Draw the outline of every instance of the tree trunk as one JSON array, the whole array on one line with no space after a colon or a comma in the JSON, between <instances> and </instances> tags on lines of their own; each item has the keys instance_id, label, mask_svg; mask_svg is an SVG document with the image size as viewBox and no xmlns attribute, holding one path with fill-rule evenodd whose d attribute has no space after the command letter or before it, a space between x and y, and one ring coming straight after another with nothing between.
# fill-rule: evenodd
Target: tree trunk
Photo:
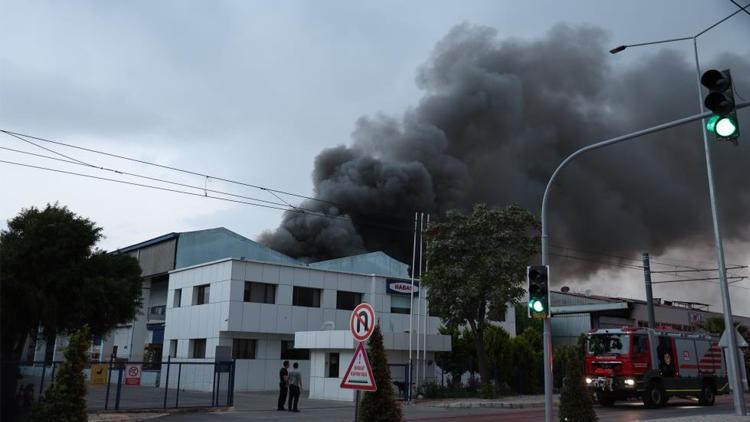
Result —
<instances>
[{"instance_id":1,"label":"tree trunk","mask_svg":"<svg viewBox=\"0 0 750 422\"><path fill-rule=\"evenodd\" d=\"M488 365L488 360L484 346L483 331L473 320L469 320L469 325L472 330L475 349L477 356L480 377L482 384L489 383L490 379Z\"/></svg>"}]
</instances>

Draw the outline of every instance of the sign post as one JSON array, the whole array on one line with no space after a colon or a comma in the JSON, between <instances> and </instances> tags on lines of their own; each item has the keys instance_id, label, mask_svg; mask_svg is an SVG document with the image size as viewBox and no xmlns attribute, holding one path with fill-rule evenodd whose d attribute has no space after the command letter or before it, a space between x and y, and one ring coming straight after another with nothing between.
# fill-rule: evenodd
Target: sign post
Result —
<instances>
[{"instance_id":1,"label":"sign post","mask_svg":"<svg viewBox=\"0 0 750 422\"><path fill-rule=\"evenodd\" d=\"M374 330L376 322L374 308L369 304L363 303L354 308L350 318L350 330L357 343L353 357L341 381L340 388L356 390L354 416L354 421L358 422L358 414L360 394L360 390L369 391L376 391L377 387L370 363L363 343L371 336Z\"/></svg>"}]
</instances>

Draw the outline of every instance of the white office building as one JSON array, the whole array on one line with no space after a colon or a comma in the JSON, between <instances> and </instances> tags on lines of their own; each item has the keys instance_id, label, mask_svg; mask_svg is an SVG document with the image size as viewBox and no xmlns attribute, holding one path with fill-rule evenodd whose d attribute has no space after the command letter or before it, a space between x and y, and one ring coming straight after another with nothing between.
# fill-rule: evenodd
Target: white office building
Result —
<instances>
[{"instance_id":1,"label":"white office building","mask_svg":"<svg viewBox=\"0 0 750 422\"><path fill-rule=\"evenodd\" d=\"M348 330L349 316L356 305L363 302L372 303L384 334L390 364L408 364L409 295L386 289L395 280L392 276L329 270L341 262L328 261L320 264L303 265L272 263L245 259L228 258L170 271L167 299L164 353L173 361L214 360L217 346L228 346L236 362L235 391L258 391L278 389L278 375L283 359L299 363L304 385L309 386L310 397L351 400L353 396L348 391L340 391L338 384L352 355L354 342ZM426 354L427 378L435 378L434 351L450 351L450 337L438 335L439 318L426 317L427 350ZM207 366L203 372L195 368L191 374L182 374L184 388L212 390L213 370ZM398 263L383 254L359 256L363 262L382 262L392 265ZM412 322L414 327L413 348L417 347L416 312ZM424 343L424 318L420 318L420 345ZM414 303L415 311L418 303L425 304L416 297ZM318 376L311 384L311 373Z\"/></svg>"}]
</instances>

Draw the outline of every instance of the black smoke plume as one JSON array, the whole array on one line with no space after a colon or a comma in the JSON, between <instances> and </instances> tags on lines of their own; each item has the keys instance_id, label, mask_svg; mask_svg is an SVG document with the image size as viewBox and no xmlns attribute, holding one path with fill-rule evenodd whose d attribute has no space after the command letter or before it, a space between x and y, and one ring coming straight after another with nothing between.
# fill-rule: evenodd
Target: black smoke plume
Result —
<instances>
[{"instance_id":1,"label":"black smoke plume","mask_svg":"<svg viewBox=\"0 0 750 422\"><path fill-rule=\"evenodd\" d=\"M418 104L400 116L379 115L362 117L356 123L351 144L324 149L315 159L314 181L316 201L305 201L301 207L348 218L332 219L309 214L287 213L278 229L262 234L261 241L274 249L305 260L318 260L380 249L408 263L411 259L413 212L426 211L437 217L451 209L468 209L478 201L501 207L514 202L539 214L542 193L549 176L562 159L581 146L698 112L694 64L688 58L672 50L660 50L642 61L623 69L613 67L604 32L596 28L558 25L539 41L500 40L492 28L463 24L454 28L437 44L427 62L418 69L416 81L424 93ZM551 243L591 251L611 251L630 257L643 250L659 255L671 247L688 247L704 243L710 246L712 231L703 146L698 122L586 155L564 170L551 196ZM749 240L748 217L750 210L750 139L746 134L738 147L728 143L712 145L724 234L730 240ZM714 66L732 69L736 87L750 92L750 62L742 57L727 55L716 58ZM567 271L590 271L598 268L596 263L566 262ZM750 114L741 111L742 132L750 135Z\"/></svg>"}]
</instances>

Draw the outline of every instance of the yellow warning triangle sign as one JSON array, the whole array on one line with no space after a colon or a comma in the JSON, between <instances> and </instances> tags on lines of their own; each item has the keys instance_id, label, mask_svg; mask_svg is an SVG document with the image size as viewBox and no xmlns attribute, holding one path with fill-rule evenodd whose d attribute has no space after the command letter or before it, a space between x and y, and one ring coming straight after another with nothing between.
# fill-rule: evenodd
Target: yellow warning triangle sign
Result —
<instances>
[{"instance_id":1,"label":"yellow warning triangle sign","mask_svg":"<svg viewBox=\"0 0 750 422\"><path fill-rule=\"evenodd\" d=\"M352 389L368 391L376 391L377 387L375 381L372 369L363 342L359 342L352 359L344 376L339 387L346 389Z\"/></svg>"}]
</instances>

